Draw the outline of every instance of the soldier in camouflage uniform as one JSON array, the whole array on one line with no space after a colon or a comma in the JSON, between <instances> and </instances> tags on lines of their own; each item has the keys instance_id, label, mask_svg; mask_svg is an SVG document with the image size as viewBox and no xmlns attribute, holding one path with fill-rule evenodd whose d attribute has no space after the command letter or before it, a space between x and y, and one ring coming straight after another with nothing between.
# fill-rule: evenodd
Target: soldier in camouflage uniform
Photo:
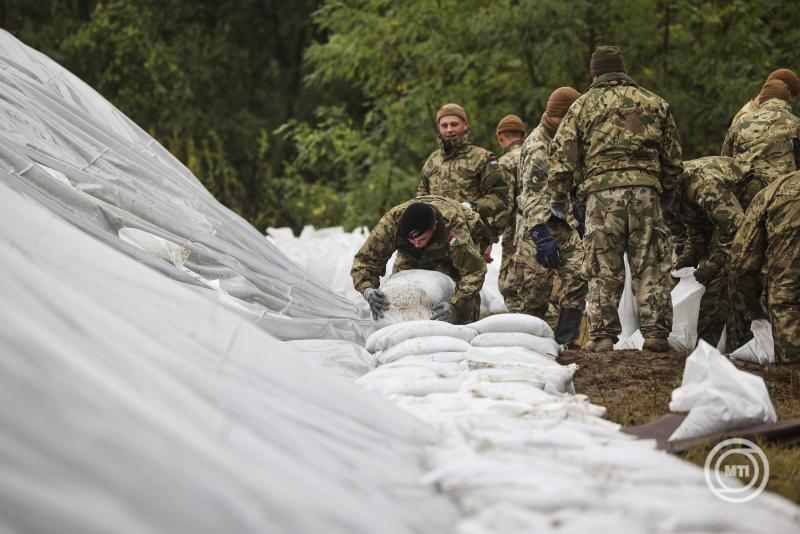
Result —
<instances>
[{"instance_id":1,"label":"soldier in camouflage uniform","mask_svg":"<svg viewBox=\"0 0 800 534\"><path fill-rule=\"evenodd\" d=\"M759 108L758 95L746 103L733 118L727 134L724 140L721 153L722 156L733 157L734 152L732 132L736 130L740 122L750 116ZM783 81L787 86L790 92L790 103L793 103L800 94L800 78L791 70L786 68L782 68L774 71L769 75L766 81L775 79Z\"/></svg>"},{"instance_id":2,"label":"soldier in camouflage uniform","mask_svg":"<svg viewBox=\"0 0 800 534\"><path fill-rule=\"evenodd\" d=\"M800 361L800 245L800 172L794 172L776 180L756 195L744 216L744 220L735 237L731 251L732 270L737 289L741 292L753 319L764 315L759 301L763 288L750 289L750 281L757 278L762 268L766 265L766 301L775 343L776 356L779 363L793 363L796 367Z\"/></svg>"},{"instance_id":3,"label":"soldier in camouflage uniform","mask_svg":"<svg viewBox=\"0 0 800 534\"><path fill-rule=\"evenodd\" d=\"M500 166L508 180L508 202L507 220L503 223L504 228L501 239L502 247L502 259L498 283L499 289L504 298L506 307L509 312L521 312L521 299L513 265L513 258L516 250L514 243L517 213L517 199L520 189L520 180L518 174L518 168L522 144L525 139L526 132L524 124L517 115L507 115L497 124L496 133L498 142L504 150L504 154L499 159Z\"/></svg>"},{"instance_id":4,"label":"soldier in camouflage uniform","mask_svg":"<svg viewBox=\"0 0 800 534\"><path fill-rule=\"evenodd\" d=\"M569 109L557 131L549 159L548 186L552 189L551 212L562 217L567 211L569 195L574 192L578 200L586 203L586 230L582 273L588 281L587 309L590 328L591 351L613 350L613 341L621 330L617 309L623 289L625 276L623 256L627 252L631 269L633 286L640 309L641 333L645 339L643 349L655 351L667 351L672 319L670 284L671 250L661 211L670 206L681 172L681 149L676 126L666 101L640 86L625 74L624 62L617 47L601 46L593 53L591 63L593 84Z\"/></svg>"},{"instance_id":5,"label":"soldier in camouflage uniform","mask_svg":"<svg viewBox=\"0 0 800 534\"><path fill-rule=\"evenodd\" d=\"M479 214L491 230L494 242L500 236L508 216L508 181L500 167L497 157L488 150L470 144L468 137L468 126L466 114L462 107L456 104L446 104L437 112L437 122L439 133L437 140L439 148L430 155L423 167L417 195L437 195L455 199Z\"/></svg>"},{"instance_id":6,"label":"soldier in camouflage uniform","mask_svg":"<svg viewBox=\"0 0 800 534\"><path fill-rule=\"evenodd\" d=\"M736 192L745 210L755 194L777 178L797 169L798 153L800 149L800 120L792 114L790 101L791 96L787 86L780 80L775 79L766 82L758 98L759 109L740 121L730 134L733 151L733 163L737 178Z\"/></svg>"},{"instance_id":7,"label":"soldier in camouflage uniform","mask_svg":"<svg viewBox=\"0 0 800 534\"><path fill-rule=\"evenodd\" d=\"M520 157L519 176L523 184L518 200L519 219L517 224L515 266L517 282L522 299L522 312L543 318L547 312L555 275L559 276L564 287L559 304L559 318L555 326L556 340L561 344L569 344L577 337L587 289L586 281L580 276L580 267L583 260L583 251L579 232L564 220L552 217L550 209L550 194L547 184L547 158L552 139L562 118L572 104L581 94L571 87L561 87L551 94L539 125L530 134L523 145ZM531 230L544 224L556 243L560 259L554 267L545 266L547 259L538 253L536 243L529 234Z\"/></svg>"},{"instance_id":8,"label":"soldier in camouflage uniform","mask_svg":"<svg viewBox=\"0 0 800 534\"><path fill-rule=\"evenodd\" d=\"M730 247L743 218L743 211L733 191L734 176L731 157L710 156L684 162L684 171L676 200L675 210L677 217L685 226L686 241L674 269L692 266L698 266L694 276L706 289L701 301L698 326L698 336L714 346L718 344L723 329L728 323L727 338L729 346L740 346L749 330L749 323L745 323L743 313L738 321L734 319L734 312L740 308L733 305L734 292L729 286L730 264L729 257Z\"/></svg>"},{"instance_id":9,"label":"soldier in camouflage uniform","mask_svg":"<svg viewBox=\"0 0 800 534\"><path fill-rule=\"evenodd\" d=\"M478 247L489 244L491 237L489 230L477 214L451 199L438 196L422 196L392 208L384 215L355 256L351 272L355 289L365 295L376 319L389 307L385 297L378 289L380 276L384 275L387 261L396 250L398 254L394 264L394 272L411 269L435 270L448 275L456 281L456 292L448 302L435 305L432 317L463 324L478 320L480 310L480 292L486 272L486 264ZM437 308L444 312L437 316Z\"/></svg>"}]
</instances>

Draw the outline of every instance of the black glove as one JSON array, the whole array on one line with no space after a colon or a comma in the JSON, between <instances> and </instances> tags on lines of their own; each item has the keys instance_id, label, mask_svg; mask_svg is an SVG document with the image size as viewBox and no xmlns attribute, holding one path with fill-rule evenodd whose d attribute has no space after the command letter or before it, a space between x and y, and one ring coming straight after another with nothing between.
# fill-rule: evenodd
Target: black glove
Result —
<instances>
[{"instance_id":1,"label":"black glove","mask_svg":"<svg viewBox=\"0 0 800 534\"><path fill-rule=\"evenodd\" d=\"M368 302L372 314L373 320L384 317L384 311L388 310L390 305L387 297L381 290L370 288L364 291L364 299Z\"/></svg>"},{"instance_id":2,"label":"black glove","mask_svg":"<svg viewBox=\"0 0 800 534\"><path fill-rule=\"evenodd\" d=\"M538 224L529 231L529 235L533 240L537 249L536 258L538 263L548 268L555 268L559 267L561 260L560 251L554 238L545 224Z\"/></svg>"},{"instance_id":3,"label":"black glove","mask_svg":"<svg viewBox=\"0 0 800 534\"><path fill-rule=\"evenodd\" d=\"M446 302L441 302L433 306L431 310L432 312L432 320L438 320L453 324L454 324L456 319L455 314L454 308L450 303L445 301Z\"/></svg>"},{"instance_id":4,"label":"black glove","mask_svg":"<svg viewBox=\"0 0 800 534\"><path fill-rule=\"evenodd\" d=\"M665 213L671 210L675 197L675 190L663 191L660 197L660 205L662 213Z\"/></svg>"},{"instance_id":5,"label":"black glove","mask_svg":"<svg viewBox=\"0 0 800 534\"><path fill-rule=\"evenodd\" d=\"M567 211L569 208L569 203L567 197L557 198L553 197L550 201L550 211L553 216L559 219L566 220L567 218Z\"/></svg>"},{"instance_id":6,"label":"black glove","mask_svg":"<svg viewBox=\"0 0 800 534\"><path fill-rule=\"evenodd\" d=\"M575 219L578 225L577 231L578 231L580 237L583 238L585 231L585 206L582 206L579 202L575 201L572 205L572 212Z\"/></svg>"},{"instance_id":7,"label":"black glove","mask_svg":"<svg viewBox=\"0 0 800 534\"><path fill-rule=\"evenodd\" d=\"M703 285L706 286L716 277L716 273L709 268L704 266L701 266L694 272L694 276L697 281Z\"/></svg>"},{"instance_id":8,"label":"black glove","mask_svg":"<svg viewBox=\"0 0 800 534\"><path fill-rule=\"evenodd\" d=\"M679 270L683 268L690 267L694 267L698 264L694 259L690 257L682 256L676 262L673 267L673 270Z\"/></svg>"}]
</instances>

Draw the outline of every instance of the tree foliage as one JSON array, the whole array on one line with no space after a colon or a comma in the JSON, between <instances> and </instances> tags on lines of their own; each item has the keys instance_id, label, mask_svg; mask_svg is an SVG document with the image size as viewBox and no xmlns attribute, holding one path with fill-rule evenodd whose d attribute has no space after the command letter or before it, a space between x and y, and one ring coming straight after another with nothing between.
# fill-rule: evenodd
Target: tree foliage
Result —
<instances>
[{"instance_id":1,"label":"tree foliage","mask_svg":"<svg viewBox=\"0 0 800 534\"><path fill-rule=\"evenodd\" d=\"M781 66L800 69L799 18L793 4L771 0L501 0L492 2L472 0L301 0L291 3L272 0L135 0L35 0L3 5L6 27L86 80L174 152L221 201L257 225L371 225L389 207L413 195L423 161L435 146L435 111L443 102L456 101L467 109L473 142L497 151L493 127L502 116L515 112L531 126L537 124L551 90L566 84L584 90L589 84L588 60L596 44L620 45L631 76L672 103L687 158L717 153L730 118L747 99L755 95L768 72Z\"/></svg>"}]
</instances>

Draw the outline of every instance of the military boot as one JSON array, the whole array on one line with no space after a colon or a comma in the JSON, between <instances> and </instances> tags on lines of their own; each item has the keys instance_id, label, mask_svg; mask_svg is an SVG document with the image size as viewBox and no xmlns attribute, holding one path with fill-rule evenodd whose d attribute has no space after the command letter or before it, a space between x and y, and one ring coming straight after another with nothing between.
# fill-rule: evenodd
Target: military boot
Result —
<instances>
[{"instance_id":1,"label":"military boot","mask_svg":"<svg viewBox=\"0 0 800 534\"><path fill-rule=\"evenodd\" d=\"M612 351L614 343L610 337L606 337L594 340L593 340L588 344L587 349L592 352L605 352Z\"/></svg>"},{"instance_id":2,"label":"military boot","mask_svg":"<svg viewBox=\"0 0 800 534\"><path fill-rule=\"evenodd\" d=\"M645 338L642 350L654 352L667 352L671 350L671 347L666 338Z\"/></svg>"},{"instance_id":3,"label":"military boot","mask_svg":"<svg viewBox=\"0 0 800 534\"><path fill-rule=\"evenodd\" d=\"M560 345L568 345L574 341L578 337L582 312L579 308L560 308L557 324L555 330L555 341Z\"/></svg>"}]
</instances>

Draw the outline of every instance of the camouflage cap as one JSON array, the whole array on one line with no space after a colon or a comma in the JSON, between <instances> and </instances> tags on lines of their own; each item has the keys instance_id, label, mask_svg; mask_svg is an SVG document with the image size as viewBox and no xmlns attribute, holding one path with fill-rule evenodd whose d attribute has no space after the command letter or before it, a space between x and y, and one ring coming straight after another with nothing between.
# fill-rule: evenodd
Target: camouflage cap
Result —
<instances>
[{"instance_id":1,"label":"camouflage cap","mask_svg":"<svg viewBox=\"0 0 800 534\"><path fill-rule=\"evenodd\" d=\"M546 114L550 117L563 117L572 104L581 95L578 91L571 87L560 87L552 92L548 99L546 109Z\"/></svg>"},{"instance_id":2,"label":"camouflage cap","mask_svg":"<svg viewBox=\"0 0 800 534\"><path fill-rule=\"evenodd\" d=\"M795 98L800 94L800 79L794 71L786 68L781 68L774 71L768 76L767 81L775 79L783 81L787 86L792 97Z\"/></svg>"},{"instance_id":3,"label":"camouflage cap","mask_svg":"<svg viewBox=\"0 0 800 534\"><path fill-rule=\"evenodd\" d=\"M436 118L437 123L445 116L451 116L449 115L460 117L462 120L467 121L467 117L465 111L463 107L457 104L453 103L449 103L444 105L438 110Z\"/></svg>"},{"instance_id":4,"label":"camouflage cap","mask_svg":"<svg viewBox=\"0 0 800 534\"><path fill-rule=\"evenodd\" d=\"M777 79L767 80L763 86L759 95L759 103L763 103L771 99L778 99L790 102L791 96L788 86L781 80Z\"/></svg>"},{"instance_id":5,"label":"camouflage cap","mask_svg":"<svg viewBox=\"0 0 800 534\"><path fill-rule=\"evenodd\" d=\"M506 132L515 132L526 133L525 125L518 115L509 114L502 118L499 122L496 128L496 133L498 134Z\"/></svg>"},{"instance_id":6,"label":"camouflage cap","mask_svg":"<svg viewBox=\"0 0 800 534\"><path fill-rule=\"evenodd\" d=\"M595 50L591 57L590 66L590 71L593 76L614 72L626 72L624 65L624 60L621 55L619 47L613 46L598 46Z\"/></svg>"},{"instance_id":7,"label":"camouflage cap","mask_svg":"<svg viewBox=\"0 0 800 534\"><path fill-rule=\"evenodd\" d=\"M420 235L433 227L436 219L436 213L434 207L422 202L413 202L406 207L398 221L397 232L399 236L411 239L416 239Z\"/></svg>"}]
</instances>

